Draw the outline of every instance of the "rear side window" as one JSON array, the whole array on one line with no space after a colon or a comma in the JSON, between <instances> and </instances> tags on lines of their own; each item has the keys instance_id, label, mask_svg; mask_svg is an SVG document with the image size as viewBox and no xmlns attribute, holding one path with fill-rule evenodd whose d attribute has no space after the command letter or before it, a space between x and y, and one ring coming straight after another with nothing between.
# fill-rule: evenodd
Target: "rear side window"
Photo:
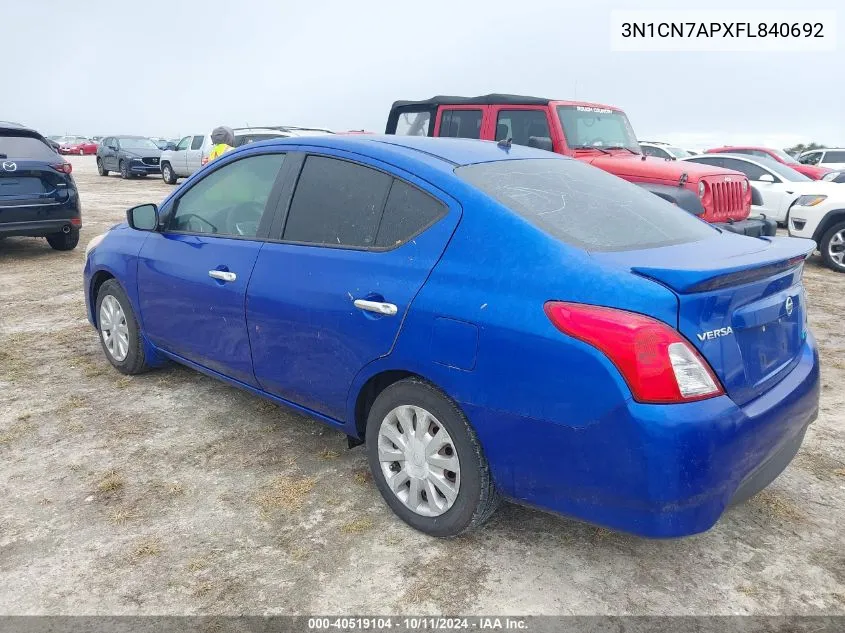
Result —
<instances>
[{"instance_id":1,"label":"rear side window","mask_svg":"<svg viewBox=\"0 0 845 633\"><path fill-rule=\"evenodd\" d=\"M480 139L480 131L482 119L482 110L442 110L440 126L438 136L443 137L461 138Z\"/></svg>"},{"instance_id":2,"label":"rear side window","mask_svg":"<svg viewBox=\"0 0 845 633\"><path fill-rule=\"evenodd\" d=\"M397 135L420 136L427 136L431 134L431 129L433 121L432 112L429 110L421 111L403 111L395 112L392 116L396 116L396 127L393 133Z\"/></svg>"},{"instance_id":3,"label":"rear side window","mask_svg":"<svg viewBox=\"0 0 845 633\"><path fill-rule=\"evenodd\" d=\"M414 187L399 180L394 180L389 193L379 228L375 245L381 248L390 248L410 239L429 227L446 214L447 210L443 204L429 195Z\"/></svg>"},{"instance_id":4,"label":"rear side window","mask_svg":"<svg viewBox=\"0 0 845 633\"><path fill-rule=\"evenodd\" d=\"M194 136L190 146L192 150L196 150L201 149L204 141L204 136Z\"/></svg>"},{"instance_id":5,"label":"rear side window","mask_svg":"<svg viewBox=\"0 0 845 633\"><path fill-rule=\"evenodd\" d=\"M11 134L9 135L0 133L0 159L21 159L44 160L52 160L56 158L56 153L48 144L36 137Z\"/></svg>"},{"instance_id":6,"label":"rear side window","mask_svg":"<svg viewBox=\"0 0 845 633\"><path fill-rule=\"evenodd\" d=\"M375 245L379 222L391 182L392 177L373 169L347 161L319 156L308 156L302 169L291 204L283 236L284 240L304 243L363 248L369 248Z\"/></svg>"},{"instance_id":7,"label":"rear side window","mask_svg":"<svg viewBox=\"0 0 845 633\"><path fill-rule=\"evenodd\" d=\"M724 158L722 165L724 168L744 173L751 181L759 181L762 176L769 173L768 171L754 164L735 159L728 158Z\"/></svg>"},{"instance_id":8,"label":"rear side window","mask_svg":"<svg viewBox=\"0 0 845 633\"><path fill-rule=\"evenodd\" d=\"M529 146L530 137L550 139L551 136L545 111L539 110L503 110L498 113L496 132L496 141L511 138L514 144Z\"/></svg>"},{"instance_id":9,"label":"rear side window","mask_svg":"<svg viewBox=\"0 0 845 633\"><path fill-rule=\"evenodd\" d=\"M845 162L845 151L827 151L824 155L822 163L840 163Z\"/></svg>"},{"instance_id":10,"label":"rear side window","mask_svg":"<svg viewBox=\"0 0 845 633\"><path fill-rule=\"evenodd\" d=\"M455 174L553 237L569 244L591 251L616 251L658 247L701 240L714 235L714 229L704 222L642 188L603 171L575 160L562 158L500 161L463 166L455 170Z\"/></svg>"}]
</instances>

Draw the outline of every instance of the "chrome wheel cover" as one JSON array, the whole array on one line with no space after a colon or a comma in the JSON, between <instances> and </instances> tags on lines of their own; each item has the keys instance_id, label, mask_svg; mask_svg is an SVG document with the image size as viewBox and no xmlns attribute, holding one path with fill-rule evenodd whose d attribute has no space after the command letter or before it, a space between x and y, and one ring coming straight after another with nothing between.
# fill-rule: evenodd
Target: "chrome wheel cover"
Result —
<instances>
[{"instance_id":1,"label":"chrome wheel cover","mask_svg":"<svg viewBox=\"0 0 845 633\"><path fill-rule=\"evenodd\" d=\"M845 267L845 229L842 229L833 235L828 245L828 253L830 257L835 263L841 267Z\"/></svg>"},{"instance_id":2,"label":"chrome wheel cover","mask_svg":"<svg viewBox=\"0 0 845 633\"><path fill-rule=\"evenodd\" d=\"M113 295L107 295L103 300L100 307L99 322L101 334L105 347L111 357L117 362L121 362L126 359L129 349L129 333L125 314L118 300Z\"/></svg>"},{"instance_id":3,"label":"chrome wheel cover","mask_svg":"<svg viewBox=\"0 0 845 633\"><path fill-rule=\"evenodd\" d=\"M452 507L460 491L460 463L454 443L448 432L432 414L421 407L402 405L390 411L381 423L378 433L378 455L379 463L389 489L403 504L418 515L430 517L442 515Z\"/></svg>"}]
</instances>

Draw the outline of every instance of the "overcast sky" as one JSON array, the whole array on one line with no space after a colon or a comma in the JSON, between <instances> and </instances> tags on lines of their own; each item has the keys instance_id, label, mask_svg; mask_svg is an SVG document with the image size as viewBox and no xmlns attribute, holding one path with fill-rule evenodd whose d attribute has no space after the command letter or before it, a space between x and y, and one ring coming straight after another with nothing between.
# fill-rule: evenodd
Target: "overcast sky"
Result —
<instances>
[{"instance_id":1,"label":"overcast sky","mask_svg":"<svg viewBox=\"0 0 845 633\"><path fill-rule=\"evenodd\" d=\"M0 44L4 53L0 71L0 118L26 123L46 134L140 134L172 137L206 131L217 125L289 124L382 132L392 101L444 94L469 95L502 92L599 102L623 107L640 139L665 140L690 147L743 142L782 147L809 140L845 146L845 83L843 75L845 4L838 0L798 3L793 0L713 0L684 8L837 9L840 47L835 53L623 53L610 51L610 10L679 8L678 1L458 0L347 0L141 0L0 0Z\"/></svg>"}]
</instances>

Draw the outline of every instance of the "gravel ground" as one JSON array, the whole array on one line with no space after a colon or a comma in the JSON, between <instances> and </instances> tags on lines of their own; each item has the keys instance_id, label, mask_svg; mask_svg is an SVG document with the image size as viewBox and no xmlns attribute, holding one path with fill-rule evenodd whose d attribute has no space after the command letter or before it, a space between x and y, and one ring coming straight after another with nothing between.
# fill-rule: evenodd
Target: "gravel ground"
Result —
<instances>
[{"instance_id":1,"label":"gravel ground","mask_svg":"<svg viewBox=\"0 0 845 633\"><path fill-rule=\"evenodd\" d=\"M845 614L845 442L842 431L845 402L845 277L823 268L817 256L806 267L811 323L822 349L823 381L821 412L796 460L768 489L740 507L733 508L706 534L675 541L648 541L515 506L505 504L484 529L452 541L433 540L406 527L384 506L369 476L362 448L349 451L341 433L179 366L128 378L110 368L85 317L81 280L85 242L122 218L128 205L160 200L172 189L156 178L126 181L97 177L92 156L71 158L82 198L85 224L79 249L69 253L53 252L42 239L12 238L0 242L0 612L10 614L466 613L557 614Z\"/></svg>"}]
</instances>

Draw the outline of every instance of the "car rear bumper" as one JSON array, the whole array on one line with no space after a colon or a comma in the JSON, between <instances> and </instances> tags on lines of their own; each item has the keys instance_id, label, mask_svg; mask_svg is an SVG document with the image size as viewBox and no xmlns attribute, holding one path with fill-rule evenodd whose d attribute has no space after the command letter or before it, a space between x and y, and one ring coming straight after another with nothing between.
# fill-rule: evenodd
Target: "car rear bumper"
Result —
<instances>
[{"instance_id":1,"label":"car rear bumper","mask_svg":"<svg viewBox=\"0 0 845 633\"><path fill-rule=\"evenodd\" d=\"M6 237L19 236L42 237L58 233L68 233L72 230L77 230L81 228L81 218L77 218L42 220L20 222L0 223L0 236Z\"/></svg>"},{"instance_id":2,"label":"car rear bumper","mask_svg":"<svg viewBox=\"0 0 845 633\"><path fill-rule=\"evenodd\" d=\"M775 236L777 229L777 224L775 220L767 218L748 218L745 220L729 223L714 223L713 226L731 232L752 237L769 236Z\"/></svg>"},{"instance_id":3,"label":"car rear bumper","mask_svg":"<svg viewBox=\"0 0 845 633\"><path fill-rule=\"evenodd\" d=\"M730 504L740 502L764 488L788 465L800 446L808 426L818 415L819 387L818 352L810 334L795 368L769 391L739 408L727 395L681 405L648 405L629 401L587 427L573 427L560 422L521 418L502 420L503 413L467 408L467 413L478 432L483 445L498 441L487 433L508 433L508 450L490 458L494 479L504 493L516 501L649 538L665 538L691 535L711 528Z\"/></svg>"},{"instance_id":4,"label":"car rear bumper","mask_svg":"<svg viewBox=\"0 0 845 633\"><path fill-rule=\"evenodd\" d=\"M75 190L70 192L68 200L60 204L20 204L16 206L7 201L0 204L0 236L6 237L17 236L28 236L41 237L53 234L81 228L82 224L78 195Z\"/></svg>"}]
</instances>

